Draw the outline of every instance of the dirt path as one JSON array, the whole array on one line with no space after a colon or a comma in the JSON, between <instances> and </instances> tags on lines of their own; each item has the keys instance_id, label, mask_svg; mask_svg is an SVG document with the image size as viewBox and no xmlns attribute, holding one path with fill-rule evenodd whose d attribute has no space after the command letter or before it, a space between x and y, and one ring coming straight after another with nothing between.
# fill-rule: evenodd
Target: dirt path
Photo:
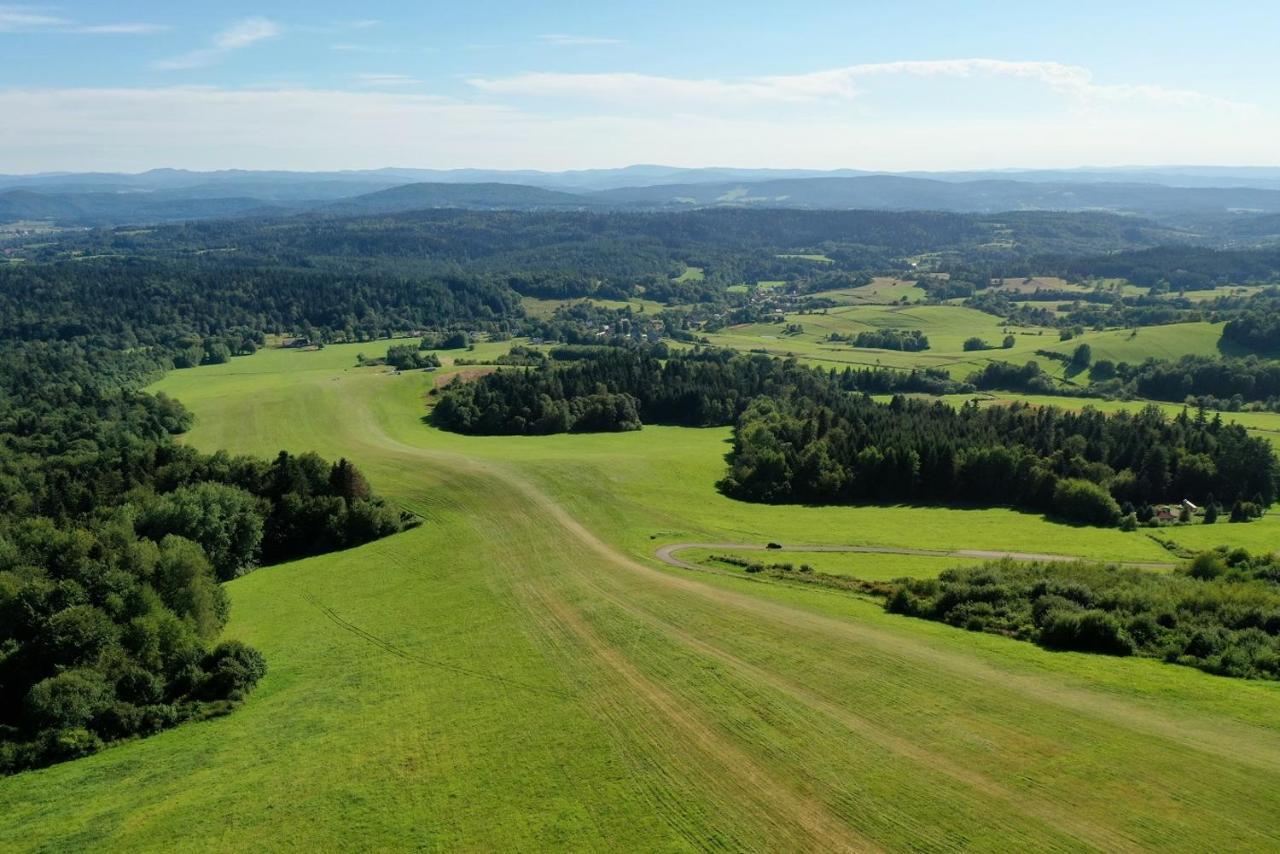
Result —
<instances>
[{"instance_id":1,"label":"dirt path","mask_svg":"<svg viewBox=\"0 0 1280 854\"><path fill-rule=\"evenodd\" d=\"M361 434L359 440L412 461L429 461L457 472L488 479L546 515L546 522L557 527L560 538L578 542L607 564L643 576L657 584L799 630L816 632L835 640L863 644L904 656L924 666L941 668L1017 692L1023 696L1140 733L1147 737L1154 735L1213 756L1269 772L1280 770L1280 739L1249 724L1230 723L1181 710L1158 709L1142 699L1121 697L1108 691L1016 670L899 633L894 633L863 623L837 618L751 594L708 584L640 562L600 538L542 489L507 465L471 456L410 445L393 438L370 418L370 432ZM671 552L700 544L673 544L666 547L669 565L683 568L706 569L671 556ZM1001 553L975 550L955 554L965 557L998 557ZM1240 743L1251 743L1251 750L1242 753ZM930 552L903 550L906 554ZM876 547L826 547L855 549ZM1057 560L1075 559L1058 555Z\"/></svg>"},{"instance_id":2,"label":"dirt path","mask_svg":"<svg viewBox=\"0 0 1280 854\"><path fill-rule=\"evenodd\" d=\"M1042 821L1049 826L1101 850L1112 851L1139 850L1133 841L1089 819L1078 815L1068 806L1040 797L1033 792L1011 790L977 770L953 761L936 751L892 732L853 709L829 699L821 691L749 662L720 646L715 638L703 638L685 631L670 621L605 588L597 578L591 580L593 590L630 615L687 647L695 650L755 683L768 686L842 726L851 735L866 739L902 759L916 764L922 774L933 773L942 775L981 794L1002 802L1012 811Z\"/></svg>"},{"instance_id":3,"label":"dirt path","mask_svg":"<svg viewBox=\"0 0 1280 854\"><path fill-rule=\"evenodd\" d=\"M705 567L675 557L678 552L690 549L714 549L781 552L886 554L931 557L945 557L993 560L1006 558L1022 561L1053 562L1066 563L1089 560L1081 557L1053 554L987 550L938 550L880 546L830 545L793 545L770 549L767 545L720 542L716 543L684 543L668 544L656 550L655 557L668 565L697 570ZM1144 569L1165 570L1174 568L1177 564L1158 562L1109 562L1120 566Z\"/></svg>"}]
</instances>

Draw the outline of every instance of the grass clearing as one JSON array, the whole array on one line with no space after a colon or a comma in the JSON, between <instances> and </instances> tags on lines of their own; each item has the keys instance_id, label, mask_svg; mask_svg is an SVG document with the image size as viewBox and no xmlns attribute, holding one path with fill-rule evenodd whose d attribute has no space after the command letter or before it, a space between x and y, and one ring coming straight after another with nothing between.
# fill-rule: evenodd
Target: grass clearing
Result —
<instances>
[{"instance_id":1,"label":"grass clearing","mask_svg":"<svg viewBox=\"0 0 1280 854\"><path fill-rule=\"evenodd\" d=\"M813 296L832 300L842 305L887 304L897 303L905 298L908 303L923 301L926 296L925 291L917 286L915 280L904 279L893 277L875 277L870 284L862 287L837 289L815 292Z\"/></svg>"},{"instance_id":2,"label":"grass clearing","mask_svg":"<svg viewBox=\"0 0 1280 854\"><path fill-rule=\"evenodd\" d=\"M688 282L701 281L705 278L704 273L704 269L700 267L686 265L686 266L679 276L675 277L674 281L683 283Z\"/></svg>"}]
</instances>

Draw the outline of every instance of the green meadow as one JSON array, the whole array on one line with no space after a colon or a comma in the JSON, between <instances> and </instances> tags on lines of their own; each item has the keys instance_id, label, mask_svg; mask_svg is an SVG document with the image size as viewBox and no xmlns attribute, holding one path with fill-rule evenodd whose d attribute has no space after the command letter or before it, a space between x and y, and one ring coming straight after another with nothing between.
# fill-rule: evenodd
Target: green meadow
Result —
<instances>
[{"instance_id":1,"label":"green meadow","mask_svg":"<svg viewBox=\"0 0 1280 854\"><path fill-rule=\"evenodd\" d=\"M451 370L448 357L493 358L506 344L442 353L447 366L436 374L355 367L357 353L380 355L387 341L312 350L268 350L224 364L171 373L153 388L183 400L198 416L186 441L202 449L271 455L281 448L352 458L380 493L424 518L420 528L355 549L259 570L228 584L234 607L226 634L262 649L271 669L241 710L68 763L0 780L0 848L7 850L331 850L340 838L352 849L501 850L1262 850L1280 847L1280 685L1222 678L1154 661L1046 651L1029 644L888 614L872 601L832 590L667 567L652 556L660 545L685 542L790 543L1045 552L1109 560L1166 561L1169 553L1147 534L1062 526L1025 512L925 507L777 507L733 502L716 492L730 430L647 427L636 433L535 437L461 437L423 424L430 388ZM820 552L824 572L932 574L955 560ZM1256 524L1162 530L1175 540L1280 541L1280 526L1271 515ZM923 313L947 346L977 317ZM848 323L890 322L878 308ZM718 337L757 340L763 331Z\"/></svg>"},{"instance_id":2,"label":"green meadow","mask_svg":"<svg viewBox=\"0 0 1280 854\"><path fill-rule=\"evenodd\" d=\"M1139 363L1149 358L1176 359L1185 355L1217 356L1222 324L1203 322L1185 323L1128 330L1089 331L1063 342L1056 329L1010 325L992 315L959 305L843 305L814 313L789 313L782 323L758 323L733 326L707 336L713 345L745 351L762 351L777 355L790 355L823 367L941 368L959 380L993 361L1023 362L1036 360L1045 372L1060 379L1087 385L1088 375L1070 369L1065 363L1036 353L1039 349L1068 356L1081 344L1089 344L1094 360ZM921 330L929 339L928 350L911 352L854 347L844 342L829 340L832 333L846 336L879 329ZM993 349L964 351L964 341L974 337L982 339ZM785 334L786 324L799 324L804 328L800 334ZM1005 335L1013 335L1013 347L1003 348Z\"/></svg>"}]
</instances>

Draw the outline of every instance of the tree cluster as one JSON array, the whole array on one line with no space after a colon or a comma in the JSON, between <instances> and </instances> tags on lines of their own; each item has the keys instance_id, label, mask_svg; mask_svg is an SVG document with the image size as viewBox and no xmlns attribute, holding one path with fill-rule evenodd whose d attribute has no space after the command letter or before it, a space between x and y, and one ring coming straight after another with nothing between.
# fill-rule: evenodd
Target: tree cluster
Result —
<instances>
[{"instance_id":1,"label":"tree cluster","mask_svg":"<svg viewBox=\"0 0 1280 854\"><path fill-rule=\"evenodd\" d=\"M852 335L843 335L839 333L831 333L829 337L831 341L851 343L854 347L916 352L930 348L928 338L919 330L880 329L882 330L864 330Z\"/></svg>"},{"instance_id":2,"label":"tree cluster","mask_svg":"<svg viewBox=\"0 0 1280 854\"><path fill-rule=\"evenodd\" d=\"M1172 574L1090 564L992 562L978 567L946 570L936 579L901 579L885 606L892 612L941 621L962 628L1010 636L1054 648L1106 654L1153 657L1223 675L1248 678L1280 679L1280 567L1274 556L1251 556L1242 550L1201 553Z\"/></svg>"},{"instance_id":3,"label":"tree cluster","mask_svg":"<svg viewBox=\"0 0 1280 854\"><path fill-rule=\"evenodd\" d=\"M445 389L431 415L434 423L456 432L479 434L540 434L575 431L632 430L649 423L695 426L730 425L755 397L786 394L796 389L837 396L853 390L871 393L911 392L945 394L970 388L954 382L943 370L906 371L878 368L825 372L808 369L791 361L756 355L742 356L721 350L695 350L676 354L659 345L653 348L553 347L550 360L529 371L500 371L467 383L457 380Z\"/></svg>"},{"instance_id":4,"label":"tree cluster","mask_svg":"<svg viewBox=\"0 0 1280 854\"><path fill-rule=\"evenodd\" d=\"M839 503L865 501L900 501L1014 506L1046 512L1085 524L1116 524L1124 508L1187 499L1203 504L1212 494L1228 503L1243 498L1267 507L1276 498L1279 464L1266 440L1250 437L1242 427L1183 415L1169 420L1154 406L1137 413L1104 414L1090 408L1078 413L1023 404L983 408L969 404L957 410L943 403L897 398L887 405L863 397L792 394L755 400L736 423L730 471L720 485L727 494L747 500L770 502Z\"/></svg>"}]
</instances>

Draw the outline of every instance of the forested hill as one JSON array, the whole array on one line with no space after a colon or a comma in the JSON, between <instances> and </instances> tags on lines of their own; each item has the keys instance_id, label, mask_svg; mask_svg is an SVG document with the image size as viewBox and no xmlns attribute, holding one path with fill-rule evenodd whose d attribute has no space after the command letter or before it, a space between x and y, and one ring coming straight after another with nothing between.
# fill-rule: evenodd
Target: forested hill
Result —
<instances>
[{"instance_id":1,"label":"forested hill","mask_svg":"<svg viewBox=\"0 0 1280 854\"><path fill-rule=\"evenodd\" d=\"M238 258L192 256L181 260L101 258L92 260L0 266L0 341L76 340L108 346L154 345L176 352L212 339L223 340L231 355L251 351L264 332L289 332L311 337L315 330L335 330L351 338L387 337L396 332L461 324L473 329L488 328L522 314L518 296L503 281L460 274L418 277L390 273L311 269L265 263L247 263Z\"/></svg>"},{"instance_id":2,"label":"forested hill","mask_svg":"<svg viewBox=\"0 0 1280 854\"><path fill-rule=\"evenodd\" d=\"M743 210L732 209L658 213L563 211L532 212L429 210L381 216L316 216L200 222L144 229L124 228L65 235L16 250L17 256L45 262L70 253L152 255L221 252L311 266L331 258L396 259L409 264L464 264L506 271L583 263L589 273L606 264L632 267L657 257L667 265L714 261L723 264L725 255L758 260L789 252L822 251L838 264L888 265L908 256L940 252L995 259L1056 255L1075 257L1195 239L1192 234L1139 219L1096 213L1017 212L994 215L919 212Z\"/></svg>"},{"instance_id":3,"label":"forested hill","mask_svg":"<svg viewBox=\"0 0 1280 854\"><path fill-rule=\"evenodd\" d=\"M492 210L525 210L602 208L607 206L593 199L569 193L516 184L492 183L420 183L400 186L330 203L316 209L320 212L346 215L392 213L435 208Z\"/></svg>"},{"instance_id":4,"label":"forested hill","mask_svg":"<svg viewBox=\"0 0 1280 854\"><path fill-rule=\"evenodd\" d=\"M978 213L1021 210L1082 211L1106 210L1179 221L1234 219L1236 211L1280 212L1280 192L1272 181L1259 186L1182 186L1135 180L1020 180L1013 176L935 176L871 174L704 174L687 183L676 180L653 185L658 175L636 176L638 184L592 188L592 181L557 181L535 173L499 175L481 172L439 181L446 176L391 170L385 172L312 177L288 173L209 176L206 180L174 173L151 180L143 176L34 176L25 180L0 177L0 223L43 217L64 226L142 223L242 216L255 210L300 211L395 212L437 207L518 210L566 209L687 210L694 208L762 208L828 210L927 210Z\"/></svg>"}]
</instances>

